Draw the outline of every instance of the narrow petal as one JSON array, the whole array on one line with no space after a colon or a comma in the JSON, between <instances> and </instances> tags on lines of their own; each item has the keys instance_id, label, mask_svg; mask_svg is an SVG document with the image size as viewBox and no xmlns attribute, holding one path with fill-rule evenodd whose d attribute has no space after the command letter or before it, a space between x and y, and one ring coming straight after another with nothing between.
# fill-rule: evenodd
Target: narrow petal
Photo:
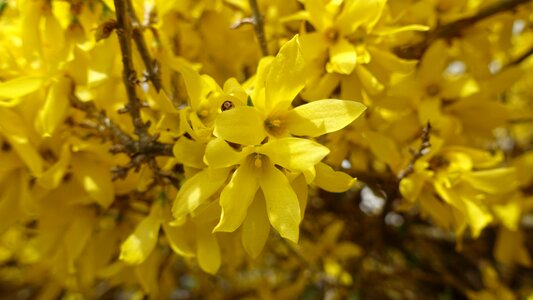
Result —
<instances>
[{"instance_id":1,"label":"narrow petal","mask_svg":"<svg viewBox=\"0 0 533 300\"><path fill-rule=\"evenodd\" d=\"M386 5L386 0L355 0L346 2L342 12L337 19L337 26L339 26L344 34L349 34L354 32L359 26L363 25L368 28L373 28L380 18Z\"/></svg>"},{"instance_id":2,"label":"narrow petal","mask_svg":"<svg viewBox=\"0 0 533 300\"><path fill-rule=\"evenodd\" d=\"M180 226L172 226L167 222L163 222L163 228L166 238L171 249L177 254L184 257L193 257L195 254L193 246L195 238L194 234L194 229L191 222L187 222Z\"/></svg>"},{"instance_id":3,"label":"narrow petal","mask_svg":"<svg viewBox=\"0 0 533 300\"><path fill-rule=\"evenodd\" d=\"M372 31L372 34L379 35L388 35L400 33L410 31L421 31L419 32L427 31L432 28L428 26L419 24L409 24L411 25L407 25L398 27L381 27L381 26Z\"/></svg>"},{"instance_id":4,"label":"narrow petal","mask_svg":"<svg viewBox=\"0 0 533 300\"><path fill-rule=\"evenodd\" d=\"M137 226L134 231L121 246L121 250L119 259L125 261L126 263L136 265L142 263L148 256L154 248L158 239L160 226L162 221L161 208L158 204L154 204L149 215L142 220Z\"/></svg>"},{"instance_id":5,"label":"narrow petal","mask_svg":"<svg viewBox=\"0 0 533 300\"><path fill-rule=\"evenodd\" d=\"M251 147L245 147L241 152L237 151L230 146L224 139L220 138L215 138L207 144L205 152L205 162L212 168L221 168L230 167L241 163L244 158L250 153Z\"/></svg>"},{"instance_id":6,"label":"narrow petal","mask_svg":"<svg viewBox=\"0 0 533 300\"><path fill-rule=\"evenodd\" d=\"M260 185L265 197L268 215L271 224L279 233L283 237L295 243L298 243L299 233L299 226L301 218L300 208L298 199L287 178L283 173L274 166L268 164L260 178Z\"/></svg>"},{"instance_id":7,"label":"narrow petal","mask_svg":"<svg viewBox=\"0 0 533 300\"><path fill-rule=\"evenodd\" d=\"M500 194L512 192L513 190L517 188L517 180L516 176L515 169L511 168L500 168L496 169L486 170L471 172L464 174L463 179L471 184L475 188L490 194Z\"/></svg>"},{"instance_id":8,"label":"narrow petal","mask_svg":"<svg viewBox=\"0 0 533 300\"><path fill-rule=\"evenodd\" d=\"M58 126L62 123L66 116L69 105L69 95L71 92L71 82L65 77L54 83L49 90L43 106L38 115L36 127L43 137L50 137Z\"/></svg>"},{"instance_id":9,"label":"narrow petal","mask_svg":"<svg viewBox=\"0 0 533 300\"><path fill-rule=\"evenodd\" d=\"M262 192L258 192L253 202L248 209L247 217L243 223L242 228L241 238L244 249L251 257L256 258L261 252L264 247L270 232L270 225L266 209L266 206L264 196Z\"/></svg>"},{"instance_id":10,"label":"narrow petal","mask_svg":"<svg viewBox=\"0 0 533 300\"><path fill-rule=\"evenodd\" d=\"M349 175L343 172L338 171L334 171L331 167L323 163L319 163L315 166L316 170L315 184L319 187L329 192L340 193L347 191L348 189L352 187L356 180Z\"/></svg>"},{"instance_id":11,"label":"narrow petal","mask_svg":"<svg viewBox=\"0 0 533 300\"><path fill-rule=\"evenodd\" d=\"M48 189L53 189L57 187L61 182L68 168L70 162L71 156L70 144L66 144L62 146L58 161L43 173L42 177L38 178L38 183L44 187Z\"/></svg>"},{"instance_id":12,"label":"narrow petal","mask_svg":"<svg viewBox=\"0 0 533 300\"><path fill-rule=\"evenodd\" d=\"M221 263L221 259L220 248L215 235L211 232L213 228L209 226L209 222L205 224L199 224L196 226L197 244L197 256L198 262L201 268L206 272L211 274L215 274L219 268Z\"/></svg>"},{"instance_id":13,"label":"narrow petal","mask_svg":"<svg viewBox=\"0 0 533 300\"><path fill-rule=\"evenodd\" d=\"M203 162L203 158L206 148L206 144L198 142L182 136L176 142L173 147L173 153L176 161L182 164L187 166L196 168L201 169L205 168L205 163Z\"/></svg>"},{"instance_id":14,"label":"narrow petal","mask_svg":"<svg viewBox=\"0 0 533 300\"><path fill-rule=\"evenodd\" d=\"M24 120L16 113L9 109L0 106L0 131L3 133L18 155L31 171L33 175L37 177L41 176L43 169L43 161L35 146L33 144L29 139L29 131Z\"/></svg>"},{"instance_id":15,"label":"narrow petal","mask_svg":"<svg viewBox=\"0 0 533 300\"><path fill-rule=\"evenodd\" d=\"M258 188L258 184L256 176L251 168L246 164L242 164L234 173L231 180L223 190L220 196L220 204L222 208L222 213L220 221L213 231L231 232L235 231L242 223L246 216L248 208L254 198Z\"/></svg>"},{"instance_id":16,"label":"narrow petal","mask_svg":"<svg viewBox=\"0 0 533 300\"><path fill-rule=\"evenodd\" d=\"M188 214L192 212L201 205L206 202L207 199L220 189L226 180L229 172L228 167L223 169L213 169L215 170L204 169L187 180L180 189L176 197L172 208L172 212L175 218L179 220Z\"/></svg>"},{"instance_id":17,"label":"narrow petal","mask_svg":"<svg viewBox=\"0 0 533 300\"><path fill-rule=\"evenodd\" d=\"M328 99L311 102L297 107L289 111L287 115L286 126L293 135L314 137L339 130L350 124L362 114L366 110L366 106L358 102L352 101Z\"/></svg>"},{"instance_id":18,"label":"narrow petal","mask_svg":"<svg viewBox=\"0 0 533 300\"><path fill-rule=\"evenodd\" d=\"M401 59L396 56L390 52L381 50L375 47L367 47L368 51L372 57L372 61L374 62L390 73L396 72L406 74L414 71L418 62L417 60L407 60Z\"/></svg>"},{"instance_id":19,"label":"narrow petal","mask_svg":"<svg viewBox=\"0 0 533 300\"><path fill-rule=\"evenodd\" d=\"M230 142L245 145L255 145L260 144L266 136L266 133L264 127L264 119L257 110L255 107L241 106L225 111L218 116L215 122L214 135L222 138Z\"/></svg>"},{"instance_id":20,"label":"narrow petal","mask_svg":"<svg viewBox=\"0 0 533 300\"><path fill-rule=\"evenodd\" d=\"M73 167L73 172L74 176L81 184L85 190L91 197L93 199L104 208L109 207L113 201L115 196L111 175L109 171L109 167L99 162L92 159L87 154L79 154L74 156L71 162Z\"/></svg>"},{"instance_id":21,"label":"narrow petal","mask_svg":"<svg viewBox=\"0 0 533 300\"><path fill-rule=\"evenodd\" d=\"M41 77L30 76L26 77L21 77L6 81L0 83L0 100L16 98L24 96L36 91L41 87L43 83L43 79Z\"/></svg>"},{"instance_id":22,"label":"narrow petal","mask_svg":"<svg viewBox=\"0 0 533 300\"><path fill-rule=\"evenodd\" d=\"M330 152L328 148L311 140L291 137L273 140L257 148L256 152L264 154L270 158L273 164L277 164L287 169L301 171L311 168L323 159Z\"/></svg>"},{"instance_id":23,"label":"narrow petal","mask_svg":"<svg viewBox=\"0 0 533 300\"><path fill-rule=\"evenodd\" d=\"M317 31L323 31L332 21L328 19L328 15L325 12L326 8L325 1L321 0L305 0L305 10L309 15L309 22L314 26Z\"/></svg>"},{"instance_id":24,"label":"narrow petal","mask_svg":"<svg viewBox=\"0 0 533 300\"><path fill-rule=\"evenodd\" d=\"M351 44L350 44L346 39L342 38L329 49L329 62L326 66L327 73L336 73L348 75L354 71L357 60L357 53L355 47Z\"/></svg>"},{"instance_id":25,"label":"narrow petal","mask_svg":"<svg viewBox=\"0 0 533 300\"><path fill-rule=\"evenodd\" d=\"M297 35L282 46L279 52L271 63L269 72L266 78L265 84L266 102L266 108L269 112L276 109L281 110L287 109L290 105L292 101L305 85L306 73L303 56L301 52L298 36Z\"/></svg>"},{"instance_id":26,"label":"narrow petal","mask_svg":"<svg viewBox=\"0 0 533 300\"><path fill-rule=\"evenodd\" d=\"M448 50L445 42L441 40L437 40L427 49L421 61L418 73L420 79L429 84L438 84L440 81L447 63L450 62L447 60L448 54Z\"/></svg>"}]
</instances>

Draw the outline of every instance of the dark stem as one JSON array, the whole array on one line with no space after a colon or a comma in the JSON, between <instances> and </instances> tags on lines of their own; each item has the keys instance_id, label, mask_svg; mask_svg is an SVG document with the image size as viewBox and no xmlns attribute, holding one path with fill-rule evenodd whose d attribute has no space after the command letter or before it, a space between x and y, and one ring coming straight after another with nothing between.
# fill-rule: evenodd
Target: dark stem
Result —
<instances>
[{"instance_id":1,"label":"dark stem","mask_svg":"<svg viewBox=\"0 0 533 300\"><path fill-rule=\"evenodd\" d=\"M256 0L249 0L249 4L252 11L252 18L256 35L260 45L261 51L263 56L267 56L269 55L268 50L267 43L264 31L264 26L261 14L260 13Z\"/></svg>"}]
</instances>

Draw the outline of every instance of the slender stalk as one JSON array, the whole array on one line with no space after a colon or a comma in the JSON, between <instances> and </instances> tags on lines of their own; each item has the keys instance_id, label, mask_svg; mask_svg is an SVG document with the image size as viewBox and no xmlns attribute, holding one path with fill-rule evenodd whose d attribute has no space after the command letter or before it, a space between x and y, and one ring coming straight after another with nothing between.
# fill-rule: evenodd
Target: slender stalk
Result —
<instances>
[{"instance_id":1,"label":"slender stalk","mask_svg":"<svg viewBox=\"0 0 533 300\"><path fill-rule=\"evenodd\" d=\"M257 38L258 39L261 50L263 56L267 56L269 55L268 50L267 43L264 31L264 26L262 18L257 4L257 0L249 0L249 4L252 11L252 19Z\"/></svg>"},{"instance_id":2,"label":"slender stalk","mask_svg":"<svg viewBox=\"0 0 533 300\"><path fill-rule=\"evenodd\" d=\"M161 80L158 67L156 61L152 57L148 48L142 32L143 30L142 25L135 13L131 0L127 0L128 4L128 11L133 25L132 32L132 37L140 54L148 73L148 78L152 83L156 90L159 91L162 87Z\"/></svg>"}]
</instances>

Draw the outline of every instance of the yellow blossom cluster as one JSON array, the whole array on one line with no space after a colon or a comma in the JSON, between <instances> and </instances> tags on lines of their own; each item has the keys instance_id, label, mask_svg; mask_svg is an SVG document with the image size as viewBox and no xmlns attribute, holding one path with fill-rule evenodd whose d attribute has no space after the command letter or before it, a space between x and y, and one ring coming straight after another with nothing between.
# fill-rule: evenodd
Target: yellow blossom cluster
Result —
<instances>
[{"instance_id":1,"label":"yellow blossom cluster","mask_svg":"<svg viewBox=\"0 0 533 300\"><path fill-rule=\"evenodd\" d=\"M422 298L515 299L533 297L533 285L516 281L532 266L529 241L533 206L533 52L533 1L524 0L87 0L0 0L0 292L28 298L49 299L136 298L177 299L414 299ZM444 278L431 281L433 293L415 288L421 283L407 282L376 291L377 275L401 278ZM464 276L477 281L463 280L452 268L459 259L471 262ZM437 246L445 240L453 247Z\"/></svg>"}]
</instances>

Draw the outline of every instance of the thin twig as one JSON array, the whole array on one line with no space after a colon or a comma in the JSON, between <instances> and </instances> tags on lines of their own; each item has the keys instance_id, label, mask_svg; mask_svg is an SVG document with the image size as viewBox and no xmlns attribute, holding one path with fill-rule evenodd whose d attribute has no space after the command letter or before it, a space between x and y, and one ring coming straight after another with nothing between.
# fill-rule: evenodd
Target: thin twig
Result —
<instances>
[{"instance_id":1,"label":"thin twig","mask_svg":"<svg viewBox=\"0 0 533 300\"><path fill-rule=\"evenodd\" d=\"M128 9L129 15L133 24L132 37L140 54L144 64L147 70L148 78L152 83L158 92L162 87L161 80L157 63L152 57L148 48L142 32L143 31L143 27L141 23L135 13L131 0L127 0L128 2Z\"/></svg>"},{"instance_id":2,"label":"thin twig","mask_svg":"<svg viewBox=\"0 0 533 300\"><path fill-rule=\"evenodd\" d=\"M533 55L533 48L530 49L518 57L509 62L505 67L508 67L518 65L520 64L531 56Z\"/></svg>"},{"instance_id":3,"label":"thin twig","mask_svg":"<svg viewBox=\"0 0 533 300\"><path fill-rule=\"evenodd\" d=\"M112 146L111 151L115 153L123 152L133 156L141 153L141 150L137 141L136 141L129 135L125 132L106 115L105 111L99 110L96 107L92 102L82 102L73 92L70 96L71 106L85 112L89 119L95 120L99 126L101 126L110 133L112 141L116 144ZM158 156L166 156L171 157L173 156L172 149L173 145L154 141L145 146L142 150L143 154L148 155L153 157Z\"/></svg>"},{"instance_id":4,"label":"thin twig","mask_svg":"<svg viewBox=\"0 0 533 300\"><path fill-rule=\"evenodd\" d=\"M431 146L430 141L430 136L431 126L429 121L424 128L421 137L421 143L417 151L414 151L412 156L407 167L399 172L397 176L399 180L405 178L414 172L414 168L415 164L420 158L426 154Z\"/></svg>"},{"instance_id":5,"label":"thin twig","mask_svg":"<svg viewBox=\"0 0 533 300\"><path fill-rule=\"evenodd\" d=\"M267 43L264 31L264 27L263 20L261 15L257 4L257 0L249 0L249 4L252 11L252 18L256 35L260 45L261 51L263 56L267 56L269 55L268 50Z\"/></svg>"},{"instance_id":6,"label":"thin twig","mask_svg":"<svg viewBox=\"0 0 533 300\"><path fill-rule=\"evenodd\" d=\"M132 48L131 42L132 34L132 28L127 7L127 0L114 0L116 10L117 24L116 31L121 49L123 69L123 81L127 92L128 100L127 110L131 114L133 125L141 143L144 144L144 140L148 138L147 124L142 121L140 110L141 108L141 104L136 93L137 75L133 65Z\"/></svg>"}]
</instances>

